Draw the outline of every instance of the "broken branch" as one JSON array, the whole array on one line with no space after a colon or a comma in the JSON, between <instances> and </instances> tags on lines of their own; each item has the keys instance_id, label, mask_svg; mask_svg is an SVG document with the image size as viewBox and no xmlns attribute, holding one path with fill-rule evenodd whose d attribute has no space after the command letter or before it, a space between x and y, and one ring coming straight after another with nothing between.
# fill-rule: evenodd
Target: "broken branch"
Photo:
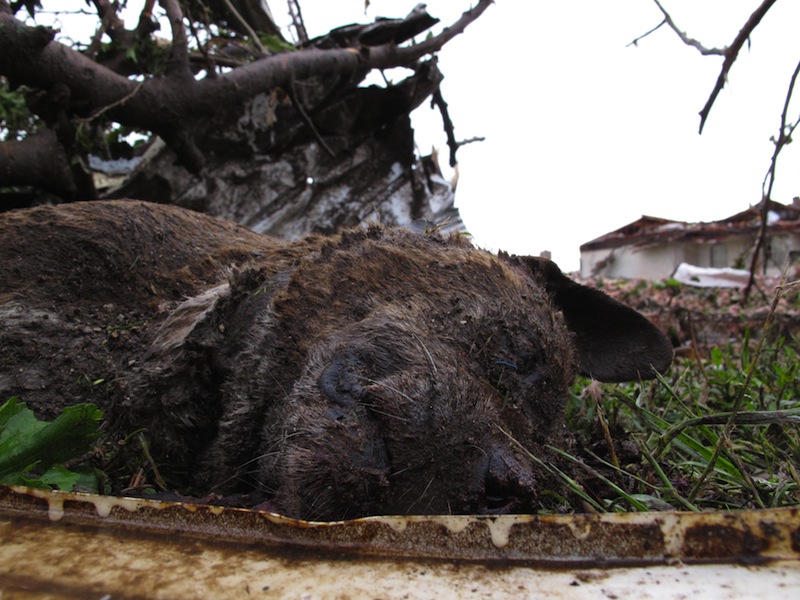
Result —
<instances>
[{"instance_id":1,"label":"broken branch","mask_svg":"<svg viewBox=\"0 0 800 600\"><path fill-rule=\"evenodd\" d=\"M701 121L698 133L702 134L704 126L713 105L717 97L723 88L727 80L728 74L742 47L753 31L768 11L774 4L777 0L765 0L753 13L738 34L731 45L725 51L723 65L714 88L705 105L700 112Z\"/></svg>"}]
</instances>

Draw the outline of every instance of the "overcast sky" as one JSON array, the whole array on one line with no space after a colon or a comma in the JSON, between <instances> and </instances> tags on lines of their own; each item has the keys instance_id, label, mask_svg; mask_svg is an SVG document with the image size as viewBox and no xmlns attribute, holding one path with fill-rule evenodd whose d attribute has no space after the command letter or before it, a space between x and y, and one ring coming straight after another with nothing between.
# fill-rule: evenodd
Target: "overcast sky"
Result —
<instances>
[{"instance_id":1,"label":"overcast sky","mask_svg":"<svg viewBox=\"0 0 800 600\"><path fill-rule=\"evenodd\" d=\"M722 63L722 57L704 57L684 44L665 27L630 48L627 44L661 22L661 14L652 0L590 0L528 1L498 0L463 35L449 43L440 54L440 67L446 78L442 87L460 140L482 135L487 141L463 147L458 154L460 175L455 201L478 246L534 255L547 248L565 271L579 268L579 245L645 215L690 221L722 219L758 202L789 80L800 55L800 2L781 0L771 9L731 71L728 84L718 98L702 136L698 135L699 113L713 87ZM760 0L662 0L683 29L709 46L729 45ZM349 22L369 22L376 16L404 17L416 1L372 0L365 16L363 0L300 0L305 21L312 36ZM786 203L800 193L800 152L790 145L779 163L774 199ZM447 156L440 120L426 105L415 114L418 144L425 154L435 144ZM448 24L471 4L457 0L427 0L428 11ZM270 1L276 20L285 18L285 3Z\"/></svg>"}]
</instances>

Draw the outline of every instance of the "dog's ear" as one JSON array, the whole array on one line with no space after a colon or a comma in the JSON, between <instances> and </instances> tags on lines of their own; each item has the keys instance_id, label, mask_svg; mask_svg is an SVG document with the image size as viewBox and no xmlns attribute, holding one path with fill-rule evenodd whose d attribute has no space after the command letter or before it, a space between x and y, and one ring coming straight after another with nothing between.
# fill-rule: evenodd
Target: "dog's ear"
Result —
<instances>
[{"instance_id":1,"label":"dog's ear","mask_svg":"<svg viewBox=\"0 0 800 600\"><path fill-rule=\"evenodd\" d=\"M601 381L614 382L654 378L655 374L665 372L672 362L673 350L668 338L640 313L611 298L602 292L579 284L566 277L554 263L546 259L534 257L510 257L512 262L523 266L546 290L556 308L562 312L568 329L573 333L580 371L585 374Z\"/></svg>"},{"instance_id":2,"label":"dog's ear","mask_svg":"<svg viewBox=\"0 0 800 600\"><path fill-rule=\"evenodd\" d=\"M230 295L230 285L226 283L210 289L196 296L189 298L177 306L160 327L154 339L151 343L149 350L150 355L161 354L177 348L184 344L192 333L214 308L220 300Z\"/></svg>"}]
</instances>

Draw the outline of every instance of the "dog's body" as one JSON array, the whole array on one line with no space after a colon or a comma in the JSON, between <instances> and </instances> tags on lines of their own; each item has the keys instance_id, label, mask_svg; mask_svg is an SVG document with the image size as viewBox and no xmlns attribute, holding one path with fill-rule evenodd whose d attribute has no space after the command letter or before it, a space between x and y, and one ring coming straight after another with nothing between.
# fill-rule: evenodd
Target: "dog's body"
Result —
<instances>
[{"instance_id":1,"label":"dog's body","mask_svg":"<svg viewBox=\"0 0 800 600\"><path fill-rule=\"evenodd\" d=\"M255 487L267 491L272 509L301 518L336 519L372 514L467 513L534 510L538 505L538 492L552 481L521 448L544 457L544 446L565 444L563 407L576 367L599 379L615 381L649 376L668 367L672 351L665 337L637 313L599 293L571 282L548 260L491 255L473 248L465 240L373 227L283 244L230 224L179 209L131 201L77 204L0 214L0 395L16 395L44 416L86 399L98 402L121 430L145 427L158 460L185 474L195 487L225 492Z\"/></svg>"}]
</instances>

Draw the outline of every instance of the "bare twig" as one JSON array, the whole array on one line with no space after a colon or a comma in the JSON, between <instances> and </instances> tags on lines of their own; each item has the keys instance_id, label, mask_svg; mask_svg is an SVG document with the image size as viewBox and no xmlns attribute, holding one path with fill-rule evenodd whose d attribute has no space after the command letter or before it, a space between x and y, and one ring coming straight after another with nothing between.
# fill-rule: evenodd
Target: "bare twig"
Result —
<instances>
[{"instance_id":1,"label":"bare twig","mask_svg":"<svg viewBox=\"0 0 800 600\"><path fill-rule=\"evenodd\" d=\"M659 29L663 26L667 24L667 20L664 19L656 26L651 29L645 33L632 40L626 47L634 46L638 46L638 42L650 35Z\"/></svg>"},{"instance_id":2,"label":"bare twig","mask_svg":"<svg viewBox=\"0 0 800 600\"><path fill-rule=\"evenodd\" d=\"M222 0L228 9L247 32L253 45L255 46L258 56L262 57L266 55L267 53L257 34L250 25L236 9L230 0Z\"/></svg>"},{"instance_id":3,"label":"bare twig","mask_svg":"<svg viewBox=\"0 0 800 600\"><path fill-rule=\"evenodd\" d=\"M781 116L779 131L777 137L773 138L774 149L769 168L762 185L761 221L751 261L749 280L744 292L744 297L746 301L754 284L759 254L762 248L766 248L766 241L768 229L768 218L769 208L776 171L778 157L783 148L791 142L793 133L800 123L800 117L793 123L787 126L787 114L797 79L800 74L800 63L798 63L790 80ZM766 268L767 257L765 253L763 267Z\"/></svg>"},{"instance_id":4,"label":"bare twig","mask_svg":"<svg viewBox=\"0 0 800 600\"><path fill-rule=\"evenodd\" d=\"M293 78L290 83L291 97L293 104L303 120L312 132L322 147L331 157L335 157L335 153L322 137L315 125L303 106L302 102L297 93L295 82Z\"/></svg>"},{"instance_id":5,"label":"bare twig","mask_svg":"<svg viewBox=\"0 0 800 600\"><path fill-rule=\"evenodd\" d=\"M701 134L712 107L716 99L726 83L728 75L742 48L754 30L777 0L765 0L750 16L731 44L723 48L707 48L697 40L690 37L679 28L671 16L658 0L653 0L664 16L664 20L656 27L632 41L629 45L637 45L639 40L649 35L665 24L671 28L683 43L698 50L703 55L718 55L724 57L723 65L714 87L705 105L699 114L701 118L699 129Z\"/></svg>"},{"instance_id":6,"label":"bare twig","mask_svg":"<svg viewBox=\"0 0 800 600\"><path fill-rule=\"evenodd\" d=\"M386 68L394 66L408 66L413 64L422 57L439 51L445 44L465 30L467 26L473 22L492 4L494 0L480 0L474 7L464 12L459 19L450 26L442 30L439 34L414 45L398 48L393 43L369 48L369 61L377 68Z\"/></svg>"},{"instance_id":7,"label":"bare twig","mask_svg":"<svg viewBox=\"0 0 800 600\"><path fill-rule=\"evenodd\" d=\"M126 103L130 99L134 97L141 89L145 83L145 81L141 81L136 83L134 88L129 93L115 101L97 109L88 118L80 119L81 122L89 124L88 123L100 117L107 112Z\"/></svg>"},{"instance_id":8,"label":"bare twig","mask_svg":"<svg viewBox=\"0 0 800 600\"><path fill-rule=\"evenodd\" d=\"M432 106L436 106L439 110L442 117L443 124L447 139L447 144L450 150L449 163L450 167L455 167L457 163L456 154L459 146L455 139L454 130L454 126L448 112L448 106L443 97L441 92L441 88L437 88L432 96L431 101Z\"/></svg>"},{"instance_id":9,"label":"bare twig","mask_svg":"<svg viewBox=\"0 0 800 600\"><path fill-rule=\"evenodd\" d=\"M704 107L700 112L701 120L699 131L702 135L703 128L713 105L717 97L727 81L728 74L742 47L749 38L753 31L765 15L777 0L765 0L752 14L732 43L726 50L723 65L714 88L711 93Z\"/></svg>"},{"instance_id":10,"label":"bare twig","mask_svg":"<svg viewBox=\"0 0 800 600\"><path fill-rule=\"evenodd\" d=\"M288 0L288 6L290 15L292 19L292 23L296 33L299 45L305 45L309 40L307 32L302 15L299 3L295 0Z\"/></svg>"},{"instance_id":11,"label":"bare twig","mask_svg":"<svg viewBox=\"0 0 800 600\"><path fill-rule=\"evenodd\" d=\"M210 55L208 51L208 41L202 43L199 36L198 31L194 24L195 21L189 7L185 6L187 21L190 33L195 41L200 54L200 59L198 62L198 54L189 52L189 57L190 63L201 63L209 78L214 78L217 76L216 67L216 63Z\"/></svg>"},{"instance_id":12,"label":"bare twig","mask_svg":"<svg viewBox=\"0 0 800 600\"><path fill-rule=\"evenodd\" d=\"M454 126L449 115L448 106L441 93L441 89L438 87L431 97L431 106L439 109L442 118L444 130L446 134L449 151L449 163L450 167L456 167L457 163L456 152L462 146L470 143L484 141L484 137L474 137L460 142L456 140L454 132Z\"/></svg>"},{"instance_id":13,"label":"bare twig","mask_svg":"<svg viewBox=\"0 0 800 600\"><path fill-rule=\"evenodd\" d=\"M658 0L653 0L664 16L664 22L676 33L683 43L696 49L703 55L718 55L725 56L729 48L708 48L701 44L698 40L691 38L684 32L679 29L669 13L664 8Z\"/></svg>"}]
</instances>

